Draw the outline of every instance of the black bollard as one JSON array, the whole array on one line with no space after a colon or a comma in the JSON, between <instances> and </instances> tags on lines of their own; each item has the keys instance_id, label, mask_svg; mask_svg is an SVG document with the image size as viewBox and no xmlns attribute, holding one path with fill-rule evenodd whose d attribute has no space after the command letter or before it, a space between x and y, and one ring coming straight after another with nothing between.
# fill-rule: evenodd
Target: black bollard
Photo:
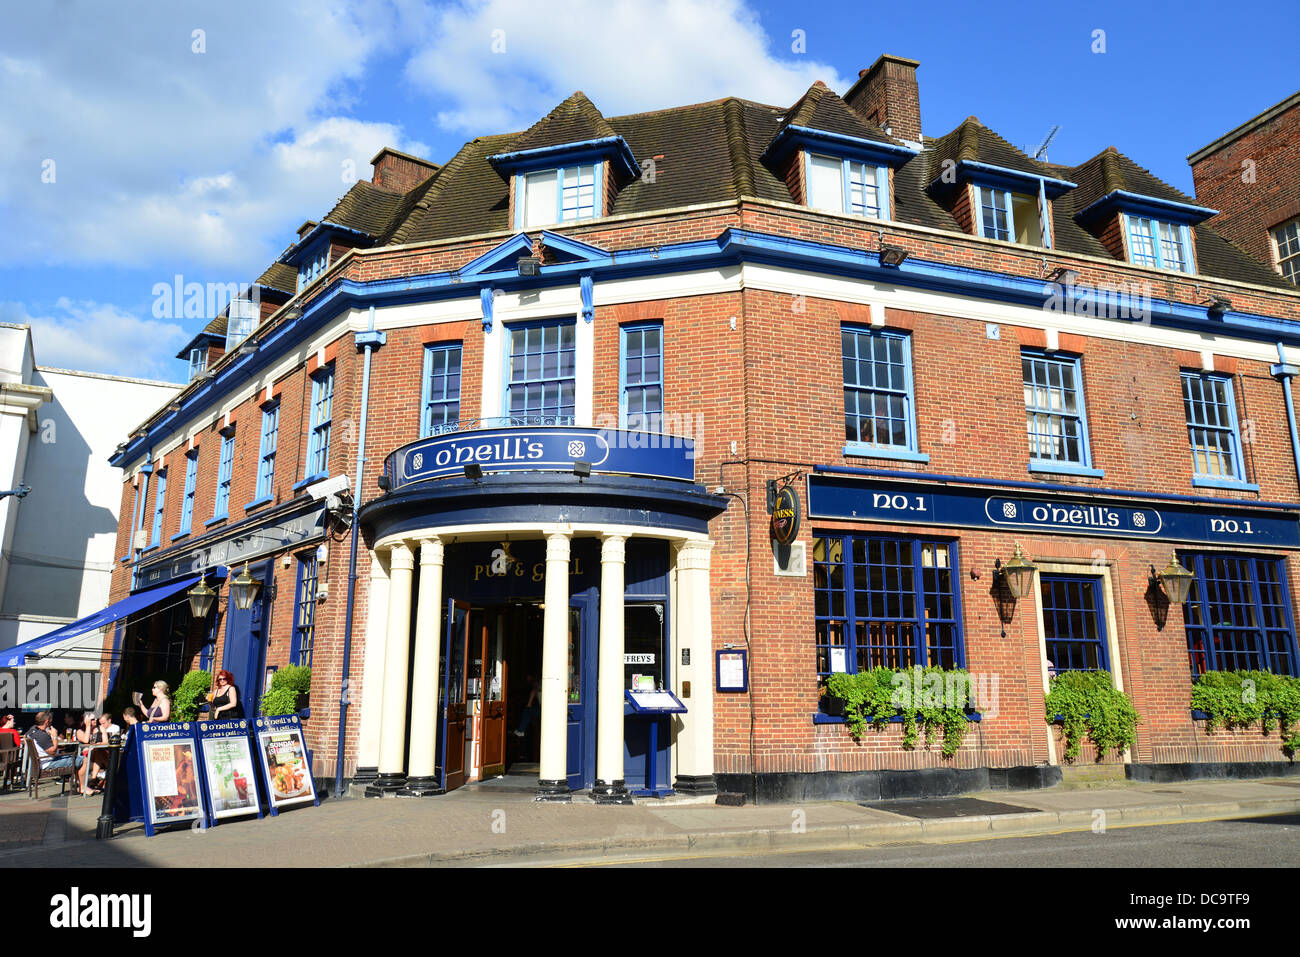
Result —
<instances>
[{"instance_id":1,"label":"black bollard","mask_svg":"<svg viewBox=\"0 0 1300 957\"><path fill-rule=\"evenodd\" d=\"M96 839L105 839L113 837L114 831L114 819L113 810L115 787L115 780L121 741L120 735L115 735L110 738L110 744L115 746L109 749L107 775L105 785L103 802L100 815L97 821Z\"/></svg>"}]
</instances>

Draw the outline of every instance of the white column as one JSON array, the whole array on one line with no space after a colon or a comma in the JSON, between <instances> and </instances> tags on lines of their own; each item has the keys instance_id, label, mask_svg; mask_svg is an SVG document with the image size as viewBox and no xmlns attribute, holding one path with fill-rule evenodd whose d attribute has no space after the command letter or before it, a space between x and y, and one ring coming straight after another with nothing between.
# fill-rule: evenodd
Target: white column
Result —
<instances>
[{"instance_id":1,"label":"white column","mask_svg":"<svg viewBox=\"0 0 1300 957\"><path fill-rule=\"evenodd\" d=\"M603 538L601 557L597 746L597 780L593 795L598 803L631 804L624 780L624 673L625 623L624 610L626 537L617 535L608 535Z\"/></svg>"},{"instance_id":2,"label":"white column","mask_svg":"<svg viewBox=\"0 0 1300 957\"><path fill-rule=\"evenodd\" d=\"M713 774L713 658L709 580L710 554L714 543L706 541L687 541L678 546L676 553L679 637L677 648L690 651L690 665L683 665L678 658L675 685L688 710L681 718L681 725L675 739L678 774L673 788L678 791L697 793L713 793L716 789ZM684 686L689 681L691 694L686 694Z\"/></svg>"},{"instance_id":3,"label":"white column","mask_svg":"<svg viewBox=\"0 0 1300 957\"><path fill-rule=\"evenodd\" d=\"M353 703L359 706L360 715L357 726L357 764L353 782L358 785L371 783L377 775L379 760L379 731L381 720L384 660L386 644L389 588L388 571L380 552L371 553L371 571L367 596L368 606L362 676L359 694L352 694Z\"/></svg>"},{"instance_id":4,"label":"white column","mask_svg":"<svg viewBox=\"0 0 1300 957\"><path fill-rule=\"evenodd\" d=\"M568 649L569 591L568 587L570 544L569 534L555 533L547 536L541 691L539 800L570 800L567 784L567 721L568 687L567 657Z\"/></svg>"},{"instance_id":5,"label":"white column","mask_svg":"<svg viewBox=\"0 0 1300 957\"><path fill-rule=\"evenodd\" d=\"M367 794L377 794L398 789L405 783L404 771L408 664L410 649L410 620L414 556L409 546L400 542L390 550L390 585L387 638L385 653L380 735L379 778L375 784L367 788Z\"/></svg>"},{"instance_id":6,"label":"white column","mask_svg":"<svg viewBox=\"0 0 1300 957\"><path fill-rule=\"evenodd\" d=\"M438 677L441 623L444 547L440 539L434 538L420 541L420 580L416 613L415 646L412 679L412 701L410 721L410 749L407 784L400 793L411 796L422 796L438 793L438 781L434 778L438 716Z\"/></svg>"}]
</instances>

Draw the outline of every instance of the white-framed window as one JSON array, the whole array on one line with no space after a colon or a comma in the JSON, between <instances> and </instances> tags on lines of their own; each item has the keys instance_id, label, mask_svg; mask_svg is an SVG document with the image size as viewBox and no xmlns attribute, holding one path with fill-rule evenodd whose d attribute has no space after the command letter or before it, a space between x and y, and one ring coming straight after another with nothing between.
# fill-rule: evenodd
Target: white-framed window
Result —
<instances>
[{"instance_id":1,"label":"white-framed window","mask_svg":"<svg viewBox=\"0 0 1300 957\"><path fill-rule=\"evenodd\" d=\"M1045 239L1039 197L986 186L975 186L977 224L981 237L1040 247L1048 245Z\"/></svg>"},{"instance_id":2,"label":"white-framed window","mask_svg":"<svg viewBox=\"0 0 1300 957\"><path fill-rule=\"evenodd\" d=\"M1129 239L1130 261L1137 265L1190 273L1194 271L1190 252L1191 248L1190 230L1186 225L1176 224L1150 218L1125 214L1126 232Z\"/></svg>"},{"instance_id":3,"label":"white-framed window","mask_svg":"<svg viewBox=\"0 0 1300 957\"><path fill-rule=\"evenodd\" d=\"M190 382L207 369L208 348L204 346L191 349L189 355L189 374L188 378Z\"/></svg>"},{"instance_id":4,"label":"white-framed window","mask_svg":"<svg viewBox=\"0 0 1300 957\"><path fill-rule=\"evenodd\" d=\"M228 311L225 352L230 352L237 348L241 342L257 328L260 320L260 307L258 303L249 299L236 298L231 301Z\"/></svg>"},{"instance_id":5,"label":"white-framed window","mask_svg":"<svg viewBox=\"0 0 1300 957\"><path fill-rule=\"evenodd\" d=\"M1290 281L1300 285L1300 216L1274 228L1271 232L1275 244L1278 267L1283 276Z\"/></svg>"},{"instance_id":6,"label":"white-framed window","mask_svg":"<svg viewBox=\"0 0 1300 957\"><path fill-rule=\"evenodd\" d=\"M594 218L599 215L600 203L599 174L603 164L597 163L525 173L518 178L516 200L518 207L516 218L518 227L525 229Z\"/></svg>"},{"instance_id":7,"label":"white-framed window","mask_svg":"<svg viewBox=\"0 0 1300 957\"><path fill-rule=\"evenodd\" d=\"M823 154L809 153L807 165L807 202L809 207L869 218L888 219L888 177L886 168L858 161Z\"/></svg>"}]
</instances>

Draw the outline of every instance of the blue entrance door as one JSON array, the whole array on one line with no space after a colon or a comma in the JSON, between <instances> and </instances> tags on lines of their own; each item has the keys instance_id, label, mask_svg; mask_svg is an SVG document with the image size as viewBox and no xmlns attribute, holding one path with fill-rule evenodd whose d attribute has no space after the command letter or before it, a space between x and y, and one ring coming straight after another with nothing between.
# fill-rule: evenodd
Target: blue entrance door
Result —
<instances>
[{"instance_id":1,"label":"blue entrance door","mask_svg":"<svg viewBox=\"0 0 1300 957\"><path fill-rule=\"evenodd\" d=\"M267 561L249 568L252 577L263 582L252 605L248 610L239 610L232 601L228 602L226 617L226 635L222 667L232 673L246 716L258 714L263 690L266 650L267 608L273 588L273 562Z\"/></svg>"},{"instance_id":2,"label":"blue entrance door","mask_svg":"<svg viewBox=\"0 0 1300 957\"><path fill-rule=\"evenodd\" d=\"M598 638L597 621L597 594L594 588L571 597L569 611L568 665L567 785L572 790L588 788L594 784L595 744L596 671Z\"/></svg>"}]
</instances>

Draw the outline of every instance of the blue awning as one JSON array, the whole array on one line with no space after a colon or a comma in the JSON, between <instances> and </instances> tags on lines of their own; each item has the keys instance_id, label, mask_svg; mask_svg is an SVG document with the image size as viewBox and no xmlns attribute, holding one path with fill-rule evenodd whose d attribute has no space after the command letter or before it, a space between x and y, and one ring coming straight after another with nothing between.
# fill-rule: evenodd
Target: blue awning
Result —
<instances>
[{"instance_id":1,"label":"blue awning","mask_svg":"<svg viewBox=\"0 0 1300 957\"><path fill-rule=\"evenodd\" d=\"M25 667L27 655L36 653L58 642L96 631L192 586L199 581L200 576L193 576L133 594L91 615L36 638L0 651L0 667Z\"/></svg>"}]
</instances>

